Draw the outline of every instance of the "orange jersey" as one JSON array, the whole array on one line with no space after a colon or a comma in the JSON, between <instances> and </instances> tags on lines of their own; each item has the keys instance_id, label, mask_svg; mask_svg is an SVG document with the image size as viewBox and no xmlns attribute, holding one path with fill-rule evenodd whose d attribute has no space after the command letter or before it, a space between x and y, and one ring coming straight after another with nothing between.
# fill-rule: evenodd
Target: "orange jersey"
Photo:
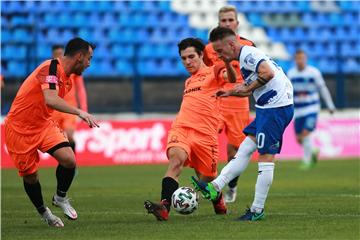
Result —
<instances>
[{"instance_id":1,"label":"orange jersey","mask_svg":"<svg viewBox=\"0 0 360 240\"><path fill-rule=\"evenodd\" d=\"M69 92L65 95L64 100L71 105L78 108L82 109L83 111L87 111L87 100L83 77L75 74L71 74L70 77L73 86ZM74 115L57 111L55 110L52 115L54 121L58 123L61 129L75 129L77 124L76 121L77 117Z\"/></svg>"},{"instance_id":2,"label":"orange jersey","mask_svg":"<svg viewBox=\"0 0 360 240\"><path fill-rule=\"evenodd\" d=\"M186 127L194 129L204 134L216 136L219 120L219 115L218 100L214 96L215 92L222 87L225 81L221 75L223 74L223 70L219 70L214 66L212 67L205 67L201 69L195 74L188 78L185 83L185 88L182 102L180 110L172 126L173 128L180 127Z\"/></svg>"},{"instance_id":3,"label":"orange jersey","mask_svg":"<svg viewBox=\"0 0 360 240\"><path fill-rule=\"evenodd\" d=\"M249 110L249 99L247 98L232 97L228 97L226 98L222 98L220 102L220 108L226 110L234 111L243 110ZM210 43L206 45L204 53L204 61L206 65L211 66L215 64L220 64L224 62L218 57L218 56L211 43ZM240 69L239 62L237 61L233 61L232 64L237 74L237 83L241 83L244 81L241 74ZM255 44L251 41L246 39L239 36L237 36L237 40L238 40L240 44L244 45L255 46ZM235 83L231 83L227 82L223 87L224 89L228 90L233 88Z\"/></svg>"},{"instance_id":4,"label":"orange jersey","mask_svg":"<svg viewBox=\"0 0 360 240\"><path fill-rule=\"evenodd\" d=\"M23 135L31 135L39 133L46 129L49 124L51 124L51 115L54 110L46 105L43 93L43 89L58 89L58 94L62 99L68 91L69 92L72 86L72 83L69 77L65 74L64 69L59 60L53 62L56 64L51 64L52 60L47 60L39 66L28 76L19 89L8 114L6 120L7 125L14 131ZM56 75L49 73L56 71Z\"/></svg>"},{"instance_id":5,"label":"orange jersey","mask_svg":"<svg viewBox=\"0 0 360 240\"><path fill-rule=\"evenodd\" d=\"M85 89L83 77L75 74L71 74L70 76L72 83L73 86L69 92L65 95L64 100L71 105L77 107L81 107L79 108L87 112L87 100L86 91Z\"/></svg>"}]
</instances>

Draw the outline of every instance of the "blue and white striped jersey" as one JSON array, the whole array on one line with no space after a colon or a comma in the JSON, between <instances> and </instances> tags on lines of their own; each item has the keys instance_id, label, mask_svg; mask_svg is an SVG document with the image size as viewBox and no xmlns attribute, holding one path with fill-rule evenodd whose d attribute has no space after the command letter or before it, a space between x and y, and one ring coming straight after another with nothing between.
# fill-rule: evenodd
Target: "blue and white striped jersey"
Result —
<instances>
[{"instance_id":1,"label":"blue and white striped jersey","mask_svg":"<svg viewBox=\"0 0 360 240\"><path fill-rule=\"evenodd\" d=\"M333 109L335 108L328 90L326 86L325 82L319 70L312 66L306 66L303 70L299 70L295 67L289 70L287 74L293 85L294 89L294 96L295 118L303 117L312 114L319 112L321 107L320 102L319 91L326 103L329 109Z\"/></svg>"},{"instance_id":2,"label":"blue and white striped jersey","mask_svg":"<svg viewBox=\"0 0 360 240\"><path fill-rule=\"evenodd\" d=\"M258 78L258 67L262 61L266 61L274 72L274 77L265 85L254 90L253 93L256 103L255 107L262 108L275 108L289 105L293 104L293 88L291 83L281 68L270 58L260 50L257 48L249 46L243 46L239 55L240 69L244 80L247 85L251 84L254 81Z\"/></svg>"}]
</instances>

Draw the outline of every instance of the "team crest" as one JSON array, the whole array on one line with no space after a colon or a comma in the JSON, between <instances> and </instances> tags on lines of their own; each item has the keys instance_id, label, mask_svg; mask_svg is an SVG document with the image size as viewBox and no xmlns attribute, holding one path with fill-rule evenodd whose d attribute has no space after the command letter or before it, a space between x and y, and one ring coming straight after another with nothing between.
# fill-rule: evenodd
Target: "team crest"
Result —
<instances>
[{"instance_id":1,"label":"team crest","mask_svg":"<svg viewBox=\"0 0 360 240\"><path fill-rule=\"evenodd\" d=\"M244 62L249 65L255 65L256 60L255 59L252 55L251 53L249 54L245 57Z\"/></svg>"}]
</instances>

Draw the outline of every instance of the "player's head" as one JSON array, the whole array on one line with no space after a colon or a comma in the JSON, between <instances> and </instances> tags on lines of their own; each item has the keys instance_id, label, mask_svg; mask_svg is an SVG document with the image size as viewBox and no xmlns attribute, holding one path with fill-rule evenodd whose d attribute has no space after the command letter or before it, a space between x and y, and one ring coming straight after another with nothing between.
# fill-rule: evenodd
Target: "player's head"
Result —
<instances>
[{"instance_id":1,"label":"player's head","mask_svg":"<svg viewBox=\"0 0 360 240\"><path fill-rule=\"evenodd\" d=\"M236 38L236 36L235 32L228 28L224 27L218 27L213 29L210 33L210 42L211 42L214 49L217 53L219 57L220 58L224 60L229 59L233 60L238 58L240 46Z\"/></svg>"},{"instance_id":2,"label":"player's head","mask_svg":"<svg viewBox=\"0 0 360 240\"><path fill-rule=\"evenodd\" d=\"M178 49L182 62L184 66L190 74L194 74L195 73L200 69L203 64L203 53L205 46L203 42L199 39L195 38L188 38L184 39L178 43Z\"/></svg>"},{"instance_id":3,"label":"player's head","mask_svg":"<svg viewBox=\"0 0 360 240\"><path fill-rule=\"evenodd\" d=\"M64 53L63 46L58 44L56 44L52 46L52 58L58 58L64 55Z\"/></svg>"},{"instance_id":4,"label":"player's head","mask_svg":"<svg viewBox=\"0 0 360 240\"><path fill-rule=\"evenodd\" d=\"M304 50L300 49L298 49L295 53L295 57L294 57L296 65L299 70L301 70L305 68L307 64L307 56Z\"/></svg>"},{"instance_id":5,"label":"player's head","mask_svg":"<svg viewBox=\"0 0 360 240\"><path fill-rule=\"evenodd\" d=\"M235 6L229 5L227 6L221 7L218 13L218 26L223 27L229 28L230 29L236 33L238 28L239 23L238 21L237 14L237 10Z\"/></svg>"},{"instance_id":6,"label":"player's head","mask_svg":"<svg viewBox=\"0 0 360 240\"><path fill-rule=\"evenodd\" d=\"M90 61L93 55L93 51L95 48L95 46L86 41L82 39L77 37L70 40L65 47L65 49L64 56L69 58L73 60L74 62L73 72L78 75L81 75L84 70L88 67L90 66Z\"/></svg>"}]
</instances>

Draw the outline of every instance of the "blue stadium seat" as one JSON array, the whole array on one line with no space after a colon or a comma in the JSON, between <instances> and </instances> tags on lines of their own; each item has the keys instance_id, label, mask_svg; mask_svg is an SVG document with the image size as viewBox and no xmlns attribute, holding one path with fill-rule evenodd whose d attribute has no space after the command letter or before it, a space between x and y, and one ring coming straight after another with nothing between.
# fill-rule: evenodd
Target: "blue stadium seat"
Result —
<instances>
[{"instance_id":1,"label":"blue stadium seat","mask_svg":"<svg viewBox=\"0 0 360 240\"><path fill-rule=\"evenodd\" d=\"M24 61L16 61L12 60L8 62L7 71L10 77L11 76L19 77L23 77L27 74L26 71L26 66Z\"/></svg>"},{"instance_id":2,"label":"blue stadium seat","mask_svg":"<svg viewBox=\"0 0 360 240\"><path fill-rule=\"evenodd\" d=\"M119 25L117 19L116 19L114 14L110 12L106 12L101 20L101 25L104 26L111 28L112 27L117 26Z\"/></svg>"},{"instance_id":3,"label":"blue stadium seat","mask_svg":"<svg viewBox=\"0 0 360 240\"><path fill-rule=\"evenodd\" d=\"M103 74L133 74L130 62L134 58L140 59L143 66L139 71L146 76L158 76L162 74L171 75L175 74L188 75L186 71L179 60L178 54L177 43L185 37L196 36L207 42L208 31L194 28L189 25L188 14L178 13L171 9L171 1L156 1L2 1L1 33L2 45L2 63L6 72L13 71L17 65L25 64L25 68L31 68L32 61L22 61L34 57L37 61L48 57L50 53L49 49L52 44L64 44L72 37L79 36L97 45L94 55L94 70L89 69L87 74L99 76ZM316 9L311 1L259 1L235 1L231 0L227 3L236 5L241 12L247 15L251 25L264 27L270 40L284 43L289 54L293 54L298 47L304 48L309 54L309 60L314 61L327 73L334 73L336 69L336 60L339 56L344 62L344 72L349 73L353 72L360 56L360 46L359 1L336 1L335 3L341 11L321 11ZM289 19L289 23L272 24L264 18L264 14L280 16L279 19ZM302 20L302 25L290 24L292 15L297 22L300 15ZM289 67L290 61L280 61L284 68ZM27 47L34 43L38 44L32 48ZM36 28L28 28L33 26L36 18ZM7 65L12 61L10 71ZM14 44L18 44L20 48L15 47Z\"/></svg>"},{"instance_id":4,"label":"blue stadium seat","mask_svg":"<svg viewBox=\"0 0 360 240\"><path fill-rule=\"evenodd\" d=\"M85 27L90 25L89 22L88 18L85 14L80 12L75 12L77 13L73 14L72 19L72 25L78 27Z\"/></svg>"},{"instance_id":5,"label":"blue stadium seat","mask_svg":"<svg viewBox=\"0 0 360 240\"><path fill-rule=\"evenodd\" d=\"M334 74L336 73L338 69L337 68L337 62L332 58L321 58L318 62L318 64L317 65L321 72L325 74Z\"/></svg>"},{"instance_id":6,"label":"blue stadium seat","mask_svg":"<svg viewBox=\"0 0 360 240\"><path fill-rule=\"evenodd\" d=\"M128 44L129 45L119 44L114 44L111 48L111 53L114 57L118 58L122 58L129 59L133 57L134 55L134 48L132 45Z\"/></svg>"},{"instance_id":7,"label":"blue stadium seat","mask_svg":"<svg viewBox=\"0 0 360 240\"><path fill-rule=\"evenodd\" d=\"M340 56L345 57L355 57L360 56L360 54L358 50L360 50L356 43L344 42L342 42L340 46Z\"/></svg>"},{"instance_id":8,"label":"blue stadium seat","mask_svg":"<svg viewBox=\"0 0 360 240\"><path fill-rule=\"evenodd\" d=\"M360 73L360 61L355 59L356 58L349 58L345 60L343 67L343 72L346 73L351 73L355 74L356 73Z\"/></svg>"},{"instance_id":9,"label":"blue stadium seat","mask_svg":"<svg viewBox=\"0 0 360 240\"><path fill-rule=\"evenodd\" d=\"M252 25L261 27L265 25L260 14L251 12L247 16L247 18Z\"/></svg>"},{"instance_id":10,"label":"blue stadium seat","mask_svg":"<svg viewBox=\"0 0 360 240\"><path fill-rule=\"evenodd\" d=\"M23 28L16 28L13 33L13 37L12 40L19 43L28 43L33 42L33 36L27 29Z\"/></svg>"},{"instance_id":11,"label":"blue stadium seat","mask_svg":"<svg viewBox=\"0 0 360 240\"><path fill-rule=\"evenodd\" d=\"M130 63L130 62L126 60L120 60L122 59L118 60L117 59L115 66L116 73L123 76L132 76L134 74L133 67Z\"/></svg>"},{"instance_id":12,"label":"blue stadium seat","mask_svg":"<svg viewBox=\"0 0 360 240\"><path fill-rule=\"evenodd\" d=\"M11 37L12 35L10 31L4 28L2 28L1 31L1 39L2 43L6 43L11 40Z\"/></svg>"},{"instance_id":13,"label":"blue stadium seat","mask_svg":"<svg viewBox=\"0 0 360 240\"><path fill-rule=\"evenodd\" d=\"M36 57L40 59L49 59L51 56L51 45L47 44L38 44L36 50Z\"/></svg>"}]
</instances>

